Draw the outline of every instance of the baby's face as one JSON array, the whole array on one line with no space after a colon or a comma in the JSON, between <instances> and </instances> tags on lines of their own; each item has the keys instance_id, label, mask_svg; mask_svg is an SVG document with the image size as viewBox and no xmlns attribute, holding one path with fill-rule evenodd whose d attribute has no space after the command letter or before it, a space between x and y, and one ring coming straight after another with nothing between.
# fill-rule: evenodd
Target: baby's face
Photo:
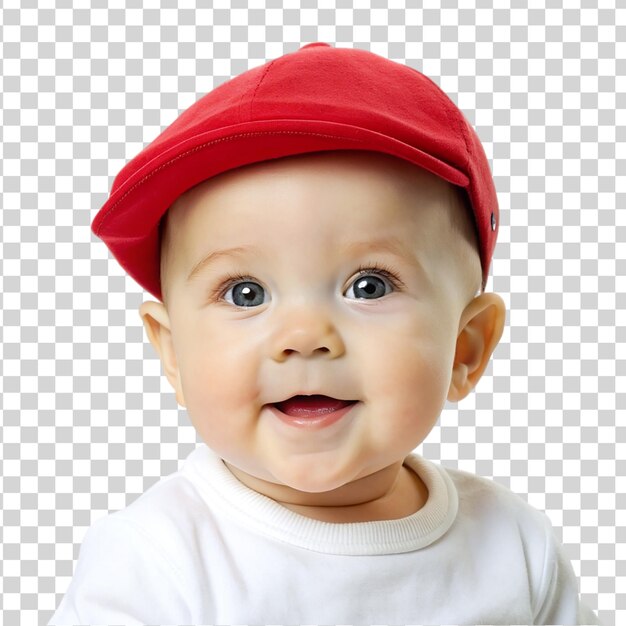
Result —
<instances>
[{"instance_id":1,"label":"baby's face","mask_svg":"<svg viewBox=\"0 0 626 626\"><path fill-rule=\"evenodd\" d=\"M307 492L328 491L397 463L418 446L434 426L449 394L460 317L465 306L451 250L455 244L441 214L453 199L448 183L407 163L380 154L349 152L316 154L267 162L230 172L200 185L181 197L171 210L174 251L168 269L168 308L163 325L170 352L167 373L202 440L222 458L245 474ZM334 423L282 419L271 405L297 395L316 394L357 402Z\"/></svg>"}]
</instances>

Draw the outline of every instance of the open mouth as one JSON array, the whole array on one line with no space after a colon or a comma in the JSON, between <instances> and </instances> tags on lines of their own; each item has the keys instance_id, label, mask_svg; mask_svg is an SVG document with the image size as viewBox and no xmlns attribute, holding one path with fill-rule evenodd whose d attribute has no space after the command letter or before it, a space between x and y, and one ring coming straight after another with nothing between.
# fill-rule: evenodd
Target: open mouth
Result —
<instances>
[{"instance_id":1,"label":"open mouth","mask_svg":"<svg viewBox=\"0 0 626 626\"><path fill-rule=\"evenodd\" d=\"M286 415L293 417L314 417L336 412L344 408L356 403L356 401L349 401L332 398L324 395L297 395L282 402L276 403L273 406Z\"/></svg>"}]
</instances>

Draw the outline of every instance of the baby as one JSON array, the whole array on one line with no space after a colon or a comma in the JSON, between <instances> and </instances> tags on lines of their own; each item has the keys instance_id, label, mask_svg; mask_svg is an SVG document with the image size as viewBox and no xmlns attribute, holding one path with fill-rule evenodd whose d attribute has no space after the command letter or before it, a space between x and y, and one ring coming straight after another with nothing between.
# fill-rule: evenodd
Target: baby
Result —
<instances>
[{"instance_id":1,"label":"baby","mask_svg":"<svg viewBox=\"0 0 626 626\"><path fill-rule=\"evenodd\" d=\"M221 85L192 106L121 171L93 227L128 273L158 299L139 308L147 332L177 397L203 441L175 474L165 477L124 510L97 521L85 536L73 580L50 624L91 623L342 624L598 624L596 615L579 601L574 571L545 514L496 482L430 462L413 452L436 424L446 400L458 402L476 387L502 334L505 321L504 300L484 291L498 228L498 206L488 162L477 135L451 100L430 80L413 69L365 51L315 43L249 71Z\"/></svg>"}]
</instances>

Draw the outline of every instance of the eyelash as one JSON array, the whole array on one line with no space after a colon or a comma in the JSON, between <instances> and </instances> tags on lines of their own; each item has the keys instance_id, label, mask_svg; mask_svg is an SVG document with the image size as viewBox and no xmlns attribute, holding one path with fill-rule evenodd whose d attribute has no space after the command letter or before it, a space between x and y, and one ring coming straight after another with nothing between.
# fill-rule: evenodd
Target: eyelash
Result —
<instances>
[{"instance_id":1,"label":"eyelash","mask_svg":"<svg viewBox=\"0 0 626 626\"><path fill-rule=\"evenodd\" d=\"M356 281L358 278L375 273L381 275L387 279L395 290L404 288L404 284L398 277L396 272L390 266L377 262L373 262L360 265L356 275L352 282ZM227 274L218 287L211 291L210 297L211 301L221 300L231 287L240 282L257 282L256 279L246 274Z\"/></svg>"},{"instance_id":2,"label":"eyelash","mask_svg":"<svg viewBox=\"0 0 626 626\"><path fill-rule=\"evenodd\" d=\"M378 262L374 262L360 265L357 271L357 275L354 280L356 280L362 276L368 275L374 273L384 276L391 284L394 289L400 289L404 287L404 283L399 279L395 270L389 266Z\"/></svg>"}]
</instances>

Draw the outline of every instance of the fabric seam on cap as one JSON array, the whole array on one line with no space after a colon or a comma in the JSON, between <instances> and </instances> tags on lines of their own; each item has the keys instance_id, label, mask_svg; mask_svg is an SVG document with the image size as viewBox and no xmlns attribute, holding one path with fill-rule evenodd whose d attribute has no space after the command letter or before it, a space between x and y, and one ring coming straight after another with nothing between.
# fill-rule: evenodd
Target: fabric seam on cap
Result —
<instances>
[{"instance_id":1,"label":"fabric seam on cap","mask_svg":"<svg viewBox=\"0 0 626 626\"><path fill-rule=\"evenodd\" d=\"M257 84L255 88L249 103L248 114L248 121L252 121L252 109L253 103L256 97L256 94L261 85L264 81L273 65L276 63L277 59L273 60L266 68L263 74Z\"/></svg>"},{"instance_id":2,"label":"fabric seam on cap","mask_svg":"<svg viewBox=\"0 0 626 626\"><path fill-rule=\"evenodd\" d=\"M202 144L178 155L162 164L138 181L123 194L103 215L100 227L95 234L99 236L102 231L104 224L111 214L126 197L129 194L161 170L167 167L176 161L182 158L207 147L213 144L249 136L268 135L303 135L346 140L358 143L364 143L361 139L341 137L327 134L302 131L259 131L250 133L242 133L225 137Z\"/></svg>"},{"instance_id":3,"label":"fabric seam on cap","mask_svg":"<svg viewBox=\"0 0 626 626\"><path fill-rule=\"evenodd\" d=\"M435 87L435 91L441 102L447 118L452 127L449 108L450 110L450 98L443 90L438 83L415 68L408 64L405 66L415 72L430 82ZM466 148L466 160L464 165L467 178L471 183L473 182L468 173L468 165L471 151L466 133L465 124L463 120L458 117L457 110L460 110L457 104L453 102L452 103L455 108L453 112L455 117L456 126L463 138L464 144Z\"/></svg>"},{"instance_id":4,"label":"fabric seam on cap","mask_svg":"<svg viewBox=\"0 0 626 626\"><path fill-rule=\"evenodd\" d=\"M463 121L457 114L456 110L450 111L449 103L448 100L449 98L434 81L433 82L437 88L436 92L443 103L447 118L451 126L453 125L451 119L452 115L455 119L454 122L458 131L463 139L466 150L464 168L465 172L468 173L468 178L470 178L469 173L469 164L471 153L470 147L466 133L465 125ZM455 106L458 106L454 103Z\"/></svg>"}]
</instances>

